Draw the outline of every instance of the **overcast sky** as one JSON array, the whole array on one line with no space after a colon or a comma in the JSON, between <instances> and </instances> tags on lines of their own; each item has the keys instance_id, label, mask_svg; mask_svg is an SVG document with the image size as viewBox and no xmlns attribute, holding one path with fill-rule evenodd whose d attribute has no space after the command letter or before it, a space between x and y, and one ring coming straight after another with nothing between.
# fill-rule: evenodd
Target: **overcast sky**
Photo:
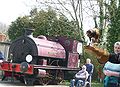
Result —
<instances>
[{"instance_id":1,"label":"overcast sky","mask_svg":"<svg viewBox=\"0 0 120 87\"><path fill-rule=\"evenodd\" d=\"M0 22L4 23L8 25L12 22L10 21L14 21L17 17L29 14L29 12L31 8L32 7L26 6L25 1L28 1L26 0L0 0Z\"/></svg>"},{"instance_id":2,"label":"overcast sky","mask_svg":"<svg viewBox=\"0 0 120 87\"><path fill-rule=\"evenodd\" d=\"M16 17L28 15L30 11L33 7L32 7L35 3L36 0L0 0L0 22L4 23L5 24L10 25L12 21L14 21L18 18ZM84 17L86 18L84 21L84 25L83 23L84 26L82 27L86 30L87 30L94 27L93 21L92 18L88 17Z\"/></svg>"}]
</instances>

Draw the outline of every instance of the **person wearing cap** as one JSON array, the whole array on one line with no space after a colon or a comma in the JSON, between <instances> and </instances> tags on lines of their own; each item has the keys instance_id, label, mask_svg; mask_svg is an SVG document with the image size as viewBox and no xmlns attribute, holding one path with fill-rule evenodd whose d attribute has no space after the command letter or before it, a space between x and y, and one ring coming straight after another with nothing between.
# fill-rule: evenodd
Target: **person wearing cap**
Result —
<instances>
[{"instance_id":1,"label":"person wearing cap","mask_svg":"<svg viewBox=\"0 0 120 87\"><path fill-rule=\"evenodd\" d=\"M87 81L89 75L87 71L86 72L86 67L87 66L83 65L81 70L77 73L75 75L75 79L72 79L70 82L70 87L74 87L75 84L76 86L77 87L84 86L85 85L85 81Z\"/></svg>"}]
</instances>

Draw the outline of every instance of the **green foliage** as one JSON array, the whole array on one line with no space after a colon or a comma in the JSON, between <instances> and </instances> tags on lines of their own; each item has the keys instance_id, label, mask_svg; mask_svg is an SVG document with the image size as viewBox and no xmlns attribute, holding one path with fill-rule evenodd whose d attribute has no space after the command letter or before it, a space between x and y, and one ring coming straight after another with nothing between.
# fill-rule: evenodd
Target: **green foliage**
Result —
<instances>
[{"instance_id":1,"label":"green foliage","mask_svg":"<svg viewBox=\"0 0 120 87\"><path fill-rule=\"evenodd\" d=\"M23 16L25 17L19 17L15 20L17 21L12 22L12 24L11 24L9 29L8 30L8 34L10 39L13 40L22 35L23 35L23 32L24 28L29 28L30 27L30 23L29 18L28 16Z\"/></svg>"},{"instance_id":2,"label":"green foliage","mask_svg":"<svg viewBox=\"0 0 120 87\"><path fill-rule=\"evenodd\" d=\"M111 53L113 50L113 46L116 41L120 41L120 33L119 35L120 29L120 5L118 8L116 4L117 4L115 1L111 1L111 4L109 8L110 16L110 23L111 21L110 27L108 31L108 34L107 41L109 44L107 46L108 49Z\"/></svg>"},{"instance_id":3,"label":"green foliage","mask_svg":"<svg viewBox=\"0 0 120 87\"><path fill-rule=\"evenodd\" d=\"M69 21L65 16L61 15L57 15L54 10L50 9L46 10L48 11L42 10L41 9L38 13L36 9L33 9L32 11L31 9L30 16L19 17L15 20L17 21L12 22L8 31L9 38L12 40L13 40L20 36L21 34L22 36L24 32L23 32L25 28L33 28L35 29L34 36L42 35L49 36L66 36L70 38L79 39L78 35L79 35L78 31L76 29L76 25L74 21Z\"/></svg>"},{"instance_id":4,"label":"green foliage","mask_svg":"<svg viewBox=\"0 0 120 87\"><path fill-rule=\"evenodd\" d=\"M96 82L98 83L93 82L91 87L104 87L103 83Z\"/></svg>"},{"instance_id":5,"label":"green foliage","mask_svg":"<svg viewBox=\"0 0 120 87\"><path fill-rule=\"evenodd\" d=\"M99 81L95 81L93 82L92 80L91 87L103 87L104 86L103 83L97 82ZM70 85L70 81L66 80L62 82L61 81L60 85L65 85L67 87L68 86L69 87Z\"/></svg>"}]
</instances>

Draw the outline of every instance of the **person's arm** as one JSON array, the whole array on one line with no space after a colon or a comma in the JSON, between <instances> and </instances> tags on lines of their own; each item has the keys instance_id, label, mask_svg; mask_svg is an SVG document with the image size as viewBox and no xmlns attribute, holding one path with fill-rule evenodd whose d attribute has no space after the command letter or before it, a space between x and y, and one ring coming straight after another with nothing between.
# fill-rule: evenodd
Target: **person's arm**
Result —
<instances>
[{"instance_id":1,"label":"person's arm","mask_svg":"<svg viewBox=\"0 0 120 87\"><path fill-rule=\"evenodd\" d=\"M107 76L113 76L120 77L120 67L119 69L120 65L120 64L115 64L108 61L109 62L106 62L105 66L104 64L103 73Z\"/></svg>"},{"instance_id":2,"label":"person's arm","mask_svg":"<svg viewBox=\"0 0 120 87\"><path fill-rule=\"evenodd\" d=\"M75 76L76 78L80 78L85 79L86 77L87 76L83 75L76 74Z\"/></svg>"},{"instance_id":3,"label":"person's arm","mask_svg":"<svg viewBox=\"0 0 120 87\"><path fill-rule=\"evenodd\" d=\"M87 79L89 75L88 72L85 72L85 75L82 74L82 75L79 73L78 73L74 76L77 78Z\"/></svg>"},{"instance_id":4,"label":"person's arm","mask_svg":"<svg viewBox=\"0 0 120 87\"><path fill-rule=\"evenodd\" d=\"M75 74L75 78L85 78L82 74L81 76L81 71L79 71L79 72Z\"/></svg>"},{"instance_id":5,"label":"person's arm","mask_svg":"<svg viewBox=\"0 0 120 87\"><path fill-rule=\"evenodd\" d=\"M113 76L120 77L120 72L118 72L107 70L103 70L103 73L107 76Z\"/></svg>"},{"instance_id":6,"label":"person's arm","mask_svg":"<svg viewBox=\"0 0 120 87\"><path fill-rule=\"evenodd\" d=\"M94 66L92 63L92 69L89 74L92 75L93 74Z\"/></svg>"},{"instance_id":7,"label":"person's arm","mask_svg":"<svg viewBox=\"0 0 120 87\"><path fill-rule=\"evenodd\" d=\"M86 74L85 77L86 75L85 80L87 81L89 75L90 75L86 70Z\"/></svg>"}]
</instances>

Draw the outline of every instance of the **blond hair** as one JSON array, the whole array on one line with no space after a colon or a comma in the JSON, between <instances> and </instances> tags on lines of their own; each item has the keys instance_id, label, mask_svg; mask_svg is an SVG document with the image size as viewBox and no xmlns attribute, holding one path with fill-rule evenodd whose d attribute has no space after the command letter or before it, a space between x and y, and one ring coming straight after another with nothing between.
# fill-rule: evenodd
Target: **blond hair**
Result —
<instances>
[{"instance_id":1,"label":"blond hair","mask_svg":"<svg viewBox=\"0 0 120 87\"><path fill-rule=\"evenodd\" d=\"M91 63L91 59L87 58L86 61L86 63Z\"/></svg>"}]
</instances>

